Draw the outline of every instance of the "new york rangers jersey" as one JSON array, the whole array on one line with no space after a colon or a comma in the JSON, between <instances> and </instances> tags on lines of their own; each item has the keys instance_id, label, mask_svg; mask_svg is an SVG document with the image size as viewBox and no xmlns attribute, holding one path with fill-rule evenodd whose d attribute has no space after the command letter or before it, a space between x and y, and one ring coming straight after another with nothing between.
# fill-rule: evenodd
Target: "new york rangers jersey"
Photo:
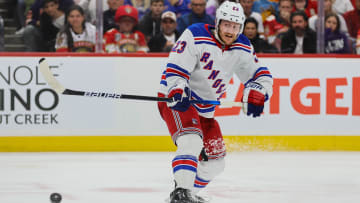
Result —
<instances>
[{"instance_id":1,"label":"new york rangers jersey","mask_svg":"<svg viewBox=\"0 0 360 203\"><path fill-rule=\"evenodd\" d=\"M210 25L200 23L189 26L175 44L170 53L165 70L162 75L160 86L160 92L166 96L169 89L177 84L184 83L191 88L191 99L200 100L219 100L225 92L231 78L235 74L244 85L253 81L262 84L266 90L268 99L272 94L272 85L273 83L272 76L267 67L261 65L249 40L242 33L233 44L228 46L220 43L215 37L213 33L214 27ZM209 105L193 104L201 116L208 118L214 117L215 105Z\"/></svg>"}]
</instances>

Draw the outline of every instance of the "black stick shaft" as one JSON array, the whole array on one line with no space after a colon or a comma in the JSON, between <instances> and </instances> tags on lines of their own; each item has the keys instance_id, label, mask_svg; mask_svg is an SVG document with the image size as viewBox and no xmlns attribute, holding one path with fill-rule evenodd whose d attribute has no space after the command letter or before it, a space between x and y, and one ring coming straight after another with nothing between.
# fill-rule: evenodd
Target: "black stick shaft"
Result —
<instances>
[{"instance_id":1,"label":"black stick shaft","mask_svg":"<svg viewBox=\"0 0 360 203\"><path fill-rule=\"evenodd\" d=\"M133 95L121 94L121 99L130 99L141 100L154 101L167 102L171 102L172 100L171 98L155 97L149 96Z\"/></svg>"}]
</instances>

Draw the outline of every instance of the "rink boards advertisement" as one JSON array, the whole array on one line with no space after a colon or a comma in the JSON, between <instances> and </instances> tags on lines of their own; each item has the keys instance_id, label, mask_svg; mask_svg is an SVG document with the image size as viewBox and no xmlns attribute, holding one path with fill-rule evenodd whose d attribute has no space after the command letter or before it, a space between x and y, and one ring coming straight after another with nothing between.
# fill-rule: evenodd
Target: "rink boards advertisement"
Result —
<instances>
[{"instance_id":1,"label":"rink boards advertisement","mask_svg":"<svg viewBox=\"0 0 360 203\"><path fill-rule=\"evenodd\" d=\"M45 81L38 68L40 56L14 56L0 57L0 151L163 151L174 150L165 124L159 115L156 102L62 95L58 95ZM240 107L216 107L216 118L220 124L228 149L233 150L360 150L360 73L359 68L360 58L352 57L264 57L260 57L260 63L269 68L274 78L274 93L271 99L266 103L264 113L260 118L251 118L243 114ZM86 91L155 96L160 85L160 78L167 60L166 56L130 55L126 56L122 55L108 56L104 55L88 56L54 56L46 55L51 70L57 80L66 88ZM243 86L240 81L234 76L223 100L240 102Z\"/></svg>"}]
</instances>

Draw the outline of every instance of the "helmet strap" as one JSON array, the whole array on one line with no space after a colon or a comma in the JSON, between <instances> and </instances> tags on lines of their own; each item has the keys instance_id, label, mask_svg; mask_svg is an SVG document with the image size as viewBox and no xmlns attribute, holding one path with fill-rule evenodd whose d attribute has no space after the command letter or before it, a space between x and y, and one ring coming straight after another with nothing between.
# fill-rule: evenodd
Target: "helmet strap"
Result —
<instances>
[{"instance_id":1,"label":"helmet strap","mask_svg":"<svg viewBox=\"0 0 360 203\"><path fill-rule=\"evenodd\" d=\"M220 20L218 24L215 26L214 35L217 40L222 44L225 45L225 44L221 38L219 34L219 27L221 20Z\"/></svg>"}]
</instances>

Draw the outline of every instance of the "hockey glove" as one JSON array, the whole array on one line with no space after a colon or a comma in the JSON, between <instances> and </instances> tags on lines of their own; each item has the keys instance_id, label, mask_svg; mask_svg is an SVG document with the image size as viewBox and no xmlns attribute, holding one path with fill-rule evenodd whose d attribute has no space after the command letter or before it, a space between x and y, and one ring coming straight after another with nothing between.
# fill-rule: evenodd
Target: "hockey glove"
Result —
<instances>
[{"instance_id":1,"label":"hockey glove","mask_svg":"<svg viewBox=\"0 0 360 203\"><path fill-rule=\"evenodd\" d=\"M190 106L189 95L190 97L190 90L187 86L183 85L176 85L175 87L171 88L168 94L168 98L173 98L173 102L168 102L167 104L171 109L183 112L185 112Z\"/></svg>"},{"instance_id":2,"label":"hockey glove","mask_svg":"<svg viewBox=\"0 0 360 203\"><path fill-rule=\"evenodd\" d=\"M251 116L256 117L260 116L263 111L264 107L265 97L266 93L264 88L261 84L254 82L249 82L244 89L243 94L242 100L243 106L242 105L243 111L248 116L253 115Z\"/></svg>"}]
</instances>

